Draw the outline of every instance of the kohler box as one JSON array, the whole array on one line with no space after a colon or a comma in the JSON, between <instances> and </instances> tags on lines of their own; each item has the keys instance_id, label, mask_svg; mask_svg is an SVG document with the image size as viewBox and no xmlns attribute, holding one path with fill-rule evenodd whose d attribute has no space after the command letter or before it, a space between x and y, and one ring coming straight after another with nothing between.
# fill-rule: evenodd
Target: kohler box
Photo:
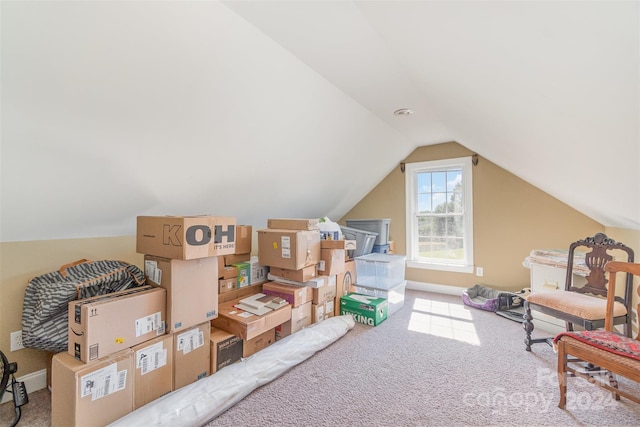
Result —
<instances>
[{"instance_id":1,"label":"kohler box","mask_svg":"<svg viewBox=\"0 0 640 427\"><path fill-rule=\"evenodd\" d=\"M152 255L173 259L180 259L184 260L202 258L235 253L236 231L236 221L235 217L210 216L137 216L136 252L143 254Z\"/></svg>"}]
</instances>

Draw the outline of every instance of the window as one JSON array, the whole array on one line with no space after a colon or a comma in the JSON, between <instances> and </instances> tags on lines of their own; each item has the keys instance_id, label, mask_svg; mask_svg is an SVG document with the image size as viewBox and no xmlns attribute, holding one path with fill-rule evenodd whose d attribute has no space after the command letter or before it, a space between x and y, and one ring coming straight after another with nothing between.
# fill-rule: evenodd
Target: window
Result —
<instances>
[{"instance_id":1,"label":"window","mask_svg":"<svg viewBox=\"0 0 640 427\"><path fill-rule=\"evenodd\" d=\"M406 189L407 239L407 266L415 268L422 268L473 273L473 211L471 157L460 158L407 164L405 170Z\"/></svg>"}]
</instances>

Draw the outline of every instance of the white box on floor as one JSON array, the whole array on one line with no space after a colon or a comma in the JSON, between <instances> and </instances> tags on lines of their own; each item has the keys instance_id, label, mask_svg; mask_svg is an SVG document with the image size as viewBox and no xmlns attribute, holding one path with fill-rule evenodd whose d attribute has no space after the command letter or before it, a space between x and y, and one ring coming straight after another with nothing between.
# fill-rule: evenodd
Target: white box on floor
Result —
<instances>
[{"instance_id":1,"label":"white box on floor","mask_svg":"<svg viewBox=\"0 0 640 427\"><path fill-rule=\"evenodd\" d=\"M405 295L406 280L403 281L390 289L380 289L371 287L363 286L357 283L354 285L355 293L363 294L369 296L385 298L388 302L388 317L389 317L403 307L404 303Z\"/></svg>"}]
</instances>

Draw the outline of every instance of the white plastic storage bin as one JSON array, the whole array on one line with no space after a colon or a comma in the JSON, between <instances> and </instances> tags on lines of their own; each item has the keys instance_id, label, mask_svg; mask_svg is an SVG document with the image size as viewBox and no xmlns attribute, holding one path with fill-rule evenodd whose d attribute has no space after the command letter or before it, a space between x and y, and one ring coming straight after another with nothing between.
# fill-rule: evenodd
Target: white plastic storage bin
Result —
<instances>
[{"instance_id":1,"label":"white plastic storage bin","mask_svg":"<svg viewBox=\"0 0 640 427\"><path fill-rule=\"evenodd\" d=\"M356 247L355 252L353 256L356 257L367 254L371 253L378 233L357 229L349 227L341 226L341 230L346 240L356 240Z\"/></svg>"},{"instance_id":2,"label":"white plastic storage bin","mask_svg":"<svg viewBox=\"0 0 640 427\"><path fill-rule=\"evenodd\" d=\"M405 255L396 255L376 253L371 254L363 255L355 258L356 268L356 283L363 286L381 289L390 289L405 280Z\"/></svg>"},{"instance_id":3,"label":"white plastic storage bin","mask_svg":"<svg viewBox=\"0 0 640 427\"><path fill-rule=\"evenodd\" d=\"M395 313L404 305L406 281L402 281L401 283L390 289L380 289L363 286L356 283L354 289L356 293L374 297L379 297L387 299L388 303L388 317Z\"/></svg>"},{"instance_id":4,"label":"white plastic storage bin","mask_svg":"<svg viewBox=\"0 0 640 427\"><path fill-rule=\"evenodd\" d=\"M350 220L346 220L346 226L358 229L365 230L376 233L377 235L374 245L387 245L389 242L389 237L390 219L354 219Z\"/></svg>"}]
</instances>

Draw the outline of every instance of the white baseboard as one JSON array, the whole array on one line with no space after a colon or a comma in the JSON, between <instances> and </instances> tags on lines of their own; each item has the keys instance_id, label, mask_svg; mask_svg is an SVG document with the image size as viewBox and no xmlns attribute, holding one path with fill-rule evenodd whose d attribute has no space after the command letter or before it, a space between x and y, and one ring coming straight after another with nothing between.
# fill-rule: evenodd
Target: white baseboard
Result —
<instances>
[{"instance_id":1,"label":"white baseboard","mask_svg":"<svg viewBox=\"0 0 640 427\"><path fill-rule=\"evenodd\" d=\"M43 389L47 387L47 369L41 369L41 370L27 374L21 377L16 378L17 381L24 382L27 392L27 394ZM5 392L3 396L1 403L12 401L13 398L11 393Z\"/></svg>"},{"instance_id":2,"label":"white baseboard","mask_svg":"<svg viewBox=\"0 0 640 427\"><path fill-rule=\"evenodd\" d=\"M407 282L406 288L414 290L429 292L444 294L459 296L461 296L463 292L466 288L458 287L447 285L435 284L422 282L408 281Z\"/></svg>"}]
</instances>

